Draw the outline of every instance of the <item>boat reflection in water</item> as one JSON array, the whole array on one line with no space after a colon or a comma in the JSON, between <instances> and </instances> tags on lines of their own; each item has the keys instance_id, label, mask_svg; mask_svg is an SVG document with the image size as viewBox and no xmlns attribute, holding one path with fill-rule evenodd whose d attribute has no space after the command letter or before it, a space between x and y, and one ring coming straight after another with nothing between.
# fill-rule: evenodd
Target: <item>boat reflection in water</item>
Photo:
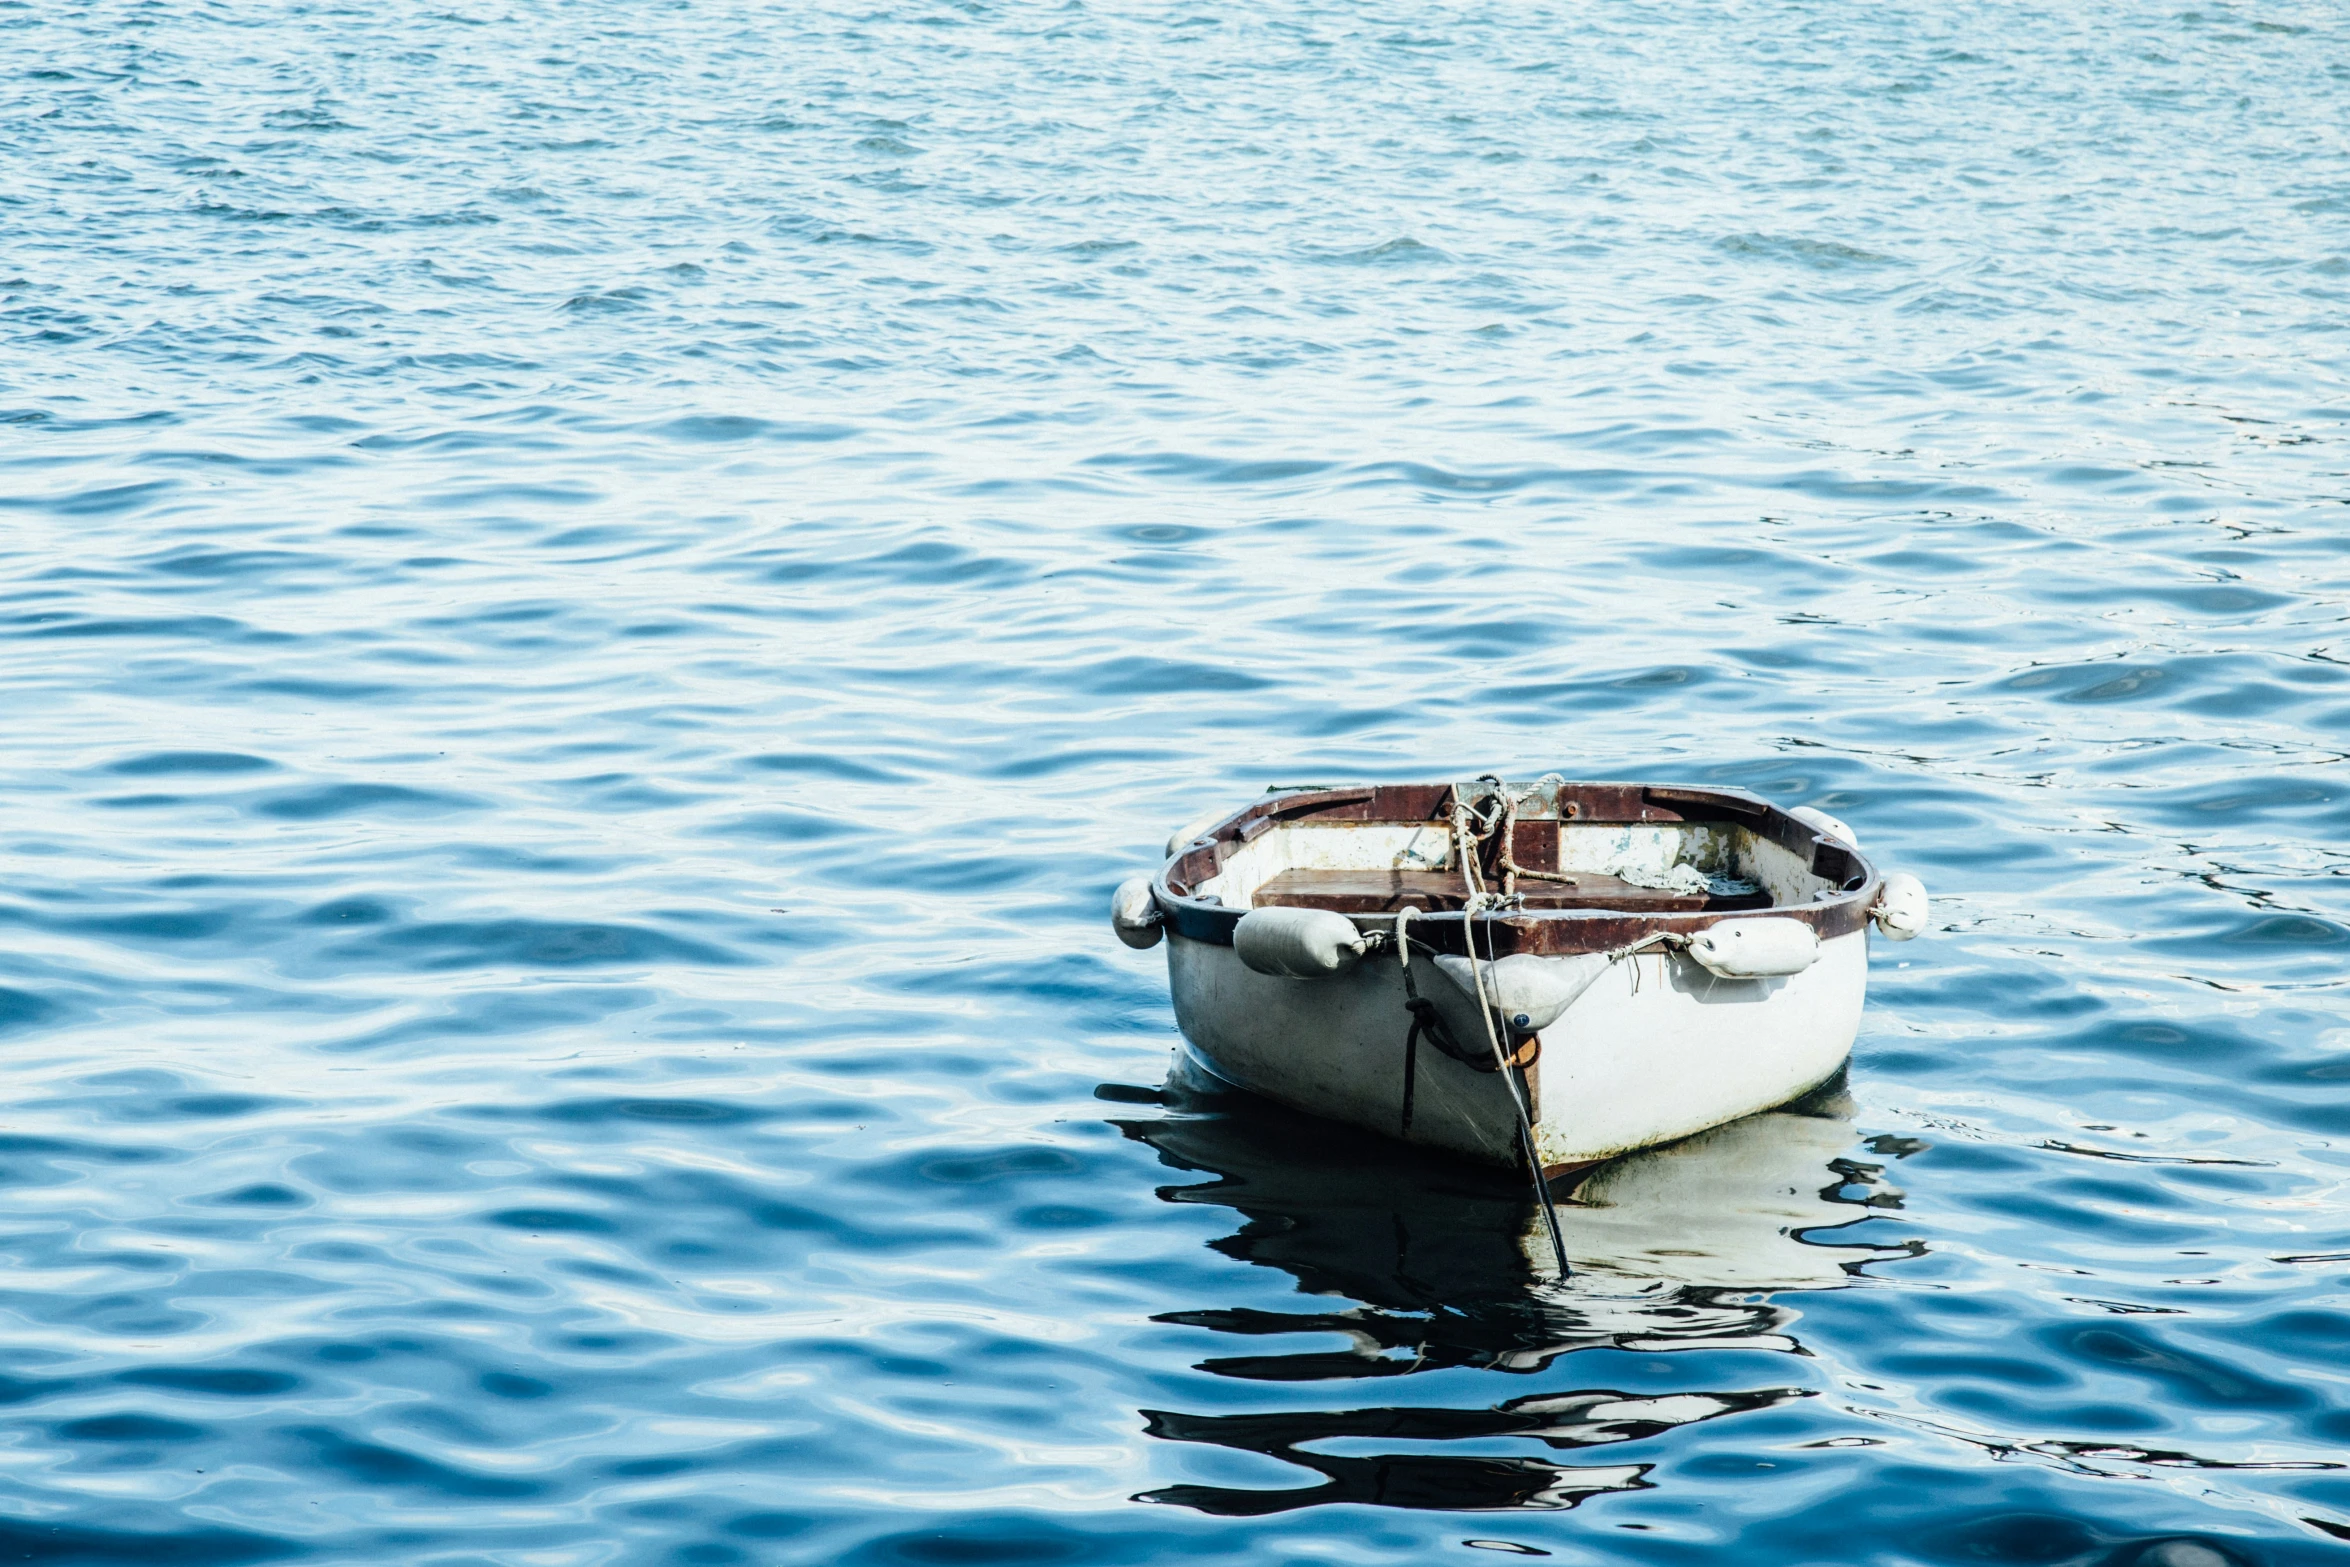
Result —
<instances>
[{"instance_id":1,"label":"boat reflection in water","mask_svg":"<svg viewBox=\"0 0 2350 1567\"><path fill-rule=\"evenodd\" d=\"M1792 1312L1768 1292L1842 1287L1869 1265L1913 1250L1835 1233L1901 1203L1881 1164L1862 1157L1841 1084L1792 1105L1594 1169L1558 1210L1574 1274L1559 1281L1540 1219L1517 1176L1430 1154L1278 1108L1181 1067L1163 1090L1104 1087L1102 1097L1162 1106L1162 1115L1115 1122L1177 1169L1208 1172L1215 1180L1161 1189L1166 1200L1231 1207L1243 1221L1216 1249L1291 1274L1307 1294L1345 1299L1323 1311L1212 1309L1172 1313L1158 1320L1252 1338L1341 1335L1345 1346L1210 1358L1197 1369L1236 1380L1291 1383L1394 1377L1457 1367L1531 1374L1573 1351L1601 1346L1640 1351L1731 1348L1795 1351ZM1594 1494L1650 1488L1651 1463L1570 1466L1534 1458L1420 1454L1334 1455L1306 1447L1343 1438L1418 1443L1516 1437L1571 1451L1605 1447L1810 1396L1804 1387L1656 1394L1595 1388L1533 1395L1473 1409L1396 1406L1206 1414L1142 1410L1150 1435L1261 1453L1321 1474L1321 1484L1279 1491L1178 1484L1137 1498L1238 1517L1338 1502L1453 1511L1569 1507ZM1878 1138L1867 1149L1898 1158L1922 1145Z\"/></svg>"}]
</instances>

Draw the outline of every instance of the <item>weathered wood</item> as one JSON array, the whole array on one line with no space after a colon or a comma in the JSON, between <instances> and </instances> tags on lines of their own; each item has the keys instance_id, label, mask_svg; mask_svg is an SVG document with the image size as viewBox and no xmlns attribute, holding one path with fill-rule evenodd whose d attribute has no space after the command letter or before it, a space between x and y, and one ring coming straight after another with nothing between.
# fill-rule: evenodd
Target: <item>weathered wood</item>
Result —
<instances>
[{"instance_id":1,"label":"weathered wood","mask_svg":"<svg viewBox=\"0 0 2350 1567\"><path fill-rule=\"evenodd\" d=\"M1467 895L1460 876L1448 870L1350 870L1294 869L1277 874L1256 890L1253 905L1325 909L1348 914L1391 914L1408 903L1430 913L1457 911L1465 905ZM1771 907L1767 893L1723 897L1638 886L1604 874L1576 872L1573 885L1523 880L1518 886L1527 910L1589 909L1653 914L1746 911Z\"/></svg>"},{"instance_id":2,"label":"weathered wood","mask_svg":"<svg viewBox=\"0 0 2350 1567\"><path fill-rule=\"evenodd\" d=\"M1560 789L1561 815L1579 824L1700 821L1732 822L1808 857L1814 872L1841 888L1839 895L1777 911L1811 926L1823 941L1862 929L1881 884L1869 860L1745 791L1602 782L1570 782ZM1266 797L1238 810L1204 834L1202 846L1179 853L1160 873L1160 903L1172 932L1227 946L1241 911L1191 896L1193 890L1217 874L1225 859L1277 817L1284 826L1315 821L1412 824L1446 820L1454 792L1451 784L1401 784L1296 792ZM1521 879L1529 909L1478 917L1479 950L1495 957L1513 952L1556 954L1609 950L1663 930L1691 936L1717 917L1770 905L1736 900L1691 900L1686 908L1649 900L1586 904L1536 903L1538 883ZM1466 952L1464 925L1457 899L1442 911L1427 903L1432 919L1414 934L1439 951ZM1521 821L1519 864L1536 869L1534 833L1556 834L1549 820ZM1390 908L1345 911L1376 922Z\"/></svg>"}]
</instances>

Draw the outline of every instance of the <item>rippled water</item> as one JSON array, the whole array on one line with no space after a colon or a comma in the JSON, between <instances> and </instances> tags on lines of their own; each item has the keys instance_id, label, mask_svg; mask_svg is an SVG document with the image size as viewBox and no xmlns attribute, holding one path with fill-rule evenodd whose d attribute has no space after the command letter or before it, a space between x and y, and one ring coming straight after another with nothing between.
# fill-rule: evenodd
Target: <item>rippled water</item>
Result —
<instances>
[{"instance_id":1,"label":"rippled water","mask_svg":"<svg viewBox=\"0 0 2350 1567\"><path fill-rule=\"evenodd\" d=\"M0 1047L6 1063L0 1555L56 1563L1474 1563L1478 1548L1586 1562L2010 1562L2197 1567L2330 1558L2350 1536L2350 1088L2345 306L2350 303L2350 24L2319 3L1909 6L1254 7L475 4L422 8L0 4L0 723ZM1934 935L1884 948L1847 1092L1624 1167L1568 1224L1582 1271L1561 1291L1526 1276L1517 1184L1166 1081L1174 1037L1160 958L1109 941L1104 897L1181 820L1277 784L1486 770L1728 782L1835 811L1938 895Z\"/></svg>"}]
</instances>

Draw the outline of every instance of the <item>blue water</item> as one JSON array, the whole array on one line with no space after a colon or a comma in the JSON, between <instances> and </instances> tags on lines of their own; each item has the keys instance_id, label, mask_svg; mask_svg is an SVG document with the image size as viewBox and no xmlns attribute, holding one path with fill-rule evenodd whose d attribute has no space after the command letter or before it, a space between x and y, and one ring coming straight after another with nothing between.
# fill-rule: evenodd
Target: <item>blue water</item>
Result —
<instances>
[{"instance_id":1,"label":"blue water","mask_svg":"<svg viewBox=\"0 0 2350 1567\"><path fill-rule=\"evenodd\" d=\"M1815 0L1530 8L1283 0L1247 9L923 1L894 8L468 0L421 6L0 3L0 1167L0 1558L64 1563L943 1564L1974 1563L2196 1567L2331 1560L2350 1538L2350 774L2350 20L2316 0L1848 7ZM1831 809L1936 894L1934 933L1879 950L1847 1099L1782 1122L1760 1160L1698 1159L1681 1195L1570 1220L1605 1262L1558 1290L1524 1273L1516 1185L1175 1085L1163 965L1108 939L1105 897L1182 820L1280 784L1486 771L1721 782Z\"/></svg>"}]
</instances>

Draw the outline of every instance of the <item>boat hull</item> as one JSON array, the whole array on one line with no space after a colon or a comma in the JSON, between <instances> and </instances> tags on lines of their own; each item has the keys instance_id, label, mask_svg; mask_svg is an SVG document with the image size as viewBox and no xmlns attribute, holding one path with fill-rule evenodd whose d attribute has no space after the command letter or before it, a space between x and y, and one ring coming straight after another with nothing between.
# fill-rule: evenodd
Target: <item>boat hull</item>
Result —
<instances>
[{"instance_id":1,"label":"boat hull","mask_svg":"<svg viewBox=\"0 0 2350 1567\"><path fill-rule=\"evenodd\" d=\"M1821 941L1817 960L1801 973L1766 979L1720 979L1679 952L1655 951L1617 961L1540 1036L1541 1052L1526 1076L1536 1112L1536 1144L1545 1169L1562 1170L1673 1141L1794 1100L1843 1068L1857 1031L1866 989L1867 935L1855 930ZM1252 972L1231 946L1170 933L1167 942L1172 997L1181 1034L1200 1065L1226 1081L1297 1109L1491 1164L1519 1163L1516 1123L1503 1075L1476 1070L1423 1043L1413 1057L1412 1119L1403 1120L1409 1024L1402 967L1391 958L1308 980ZM1448 982L1423 963L1414 972L1424 991Z\"/></svg>"}]
</instances>

